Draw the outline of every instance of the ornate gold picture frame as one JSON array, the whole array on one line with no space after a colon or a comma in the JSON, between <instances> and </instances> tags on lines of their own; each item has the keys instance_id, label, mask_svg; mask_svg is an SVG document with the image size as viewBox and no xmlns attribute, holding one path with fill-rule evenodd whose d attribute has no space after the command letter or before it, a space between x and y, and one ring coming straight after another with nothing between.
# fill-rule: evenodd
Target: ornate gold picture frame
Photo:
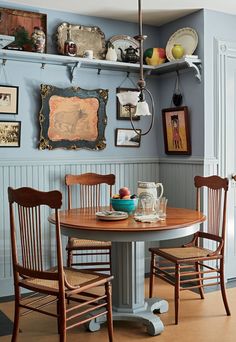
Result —
<instances>
[{"instance_id":1,"label":"ornate gold picture frame","mask_svg":"<svg viewBox=\"0 0 236 342\"><path fill-rule=\"evenodd\" d=\"M108 98L108 90L103 89L89 90L82 89L78 87L73 87L64 89L49 85L41 85L41 90L42 106L39 114L40 134L39 149L53 149L57 148L70 149L81 149L100 150L106 148L105 137L105 129L107 122L106 109L106 105Z\"/></svg>"}]
</instances>

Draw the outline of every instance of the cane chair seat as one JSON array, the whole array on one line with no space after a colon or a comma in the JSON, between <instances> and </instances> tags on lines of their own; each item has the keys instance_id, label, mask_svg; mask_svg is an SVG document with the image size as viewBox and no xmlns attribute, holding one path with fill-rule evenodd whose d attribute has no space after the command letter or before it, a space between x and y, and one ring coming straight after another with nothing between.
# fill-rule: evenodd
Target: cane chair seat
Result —
<instances>
[{"instance_id":1,"label":"cane chair seat","mask_svg":"<svg viewBox=\"0 0 236 342\"><path fill-rule=\"evenodd\" d=\"M178 324L179 314L179 299L180 291L198 289L201 299L205 298L203 288L206 286L216 286L220 285L222 297L227 315L231 315L227 300L224 279L224 255L226 222L226 211L228 184L228 179L213 175L208 177L195 176L194 183L197 191L197 202L196 207L199 212L201 205L200 201L201 197L201 192L205 191L207 195L207 222L205 230L196 232L191 242L181 247L153 248L149 248L151 255L150 272L149 293L149 297L153 297L154 278L157 277L174 286L175 290L175 324ZM213 249L204 248L208 246Z\"/></svg>"},{"instance_id":2,"label":"cane chair seat","mask_svg":"<svg viewBox=\"0 0 236 342\"><path fill-rule=\"evenodd\" d=\"M93 272L81 271L77 269L73 269L65 267L63 267L64 274L65 278L65 286L66 290L78 287L83 287L86 285L87 288L94 287L94 282L98 282L102 281L108 277L103 274ZM37 289L39 285L41 289L45 289L46 291L51 290L57 292L59 291L59 285L58 281L51 280L38 278L34 278L29 278L23 279L19 282L25 286ZM58 272L57 268L52 268L47 271L50 272Z\"/></svg>"},{"instance_id":3,"label":"cane chair seat","mask_svg":"<svg viewBox=\"0 0 236 342\"><path fill-rule=\"evenodd\" d=\"M159 254L159 255L165 257L163 256L167 255L171 258L172 257L174 261L181 259L187 259L191 258L192 259L201 257L202 258L208 257L213 254L214 254L214 251L200 247L189 247L187 248L183 247L177 248L179 247L175 248L159 248L158 251L156 250ZM155 248L151 249L155 252Z\"/></svg>"},{"instance_id":4,"label":"cane chair seat","mask_svg":"<svg viewBox=\"0 0 236 342\"><path fill-rule=\"evenodd\" d=\"M110 248L111 246L111 242L109 241L105 241L87 240L79 239L75 238L71 238L68 242L67 247L67 249L75 250L79 248L78 247L89 249L89 247L97 247L99 250L99 247L105 247Z\"/></svg>"}]
</instances>

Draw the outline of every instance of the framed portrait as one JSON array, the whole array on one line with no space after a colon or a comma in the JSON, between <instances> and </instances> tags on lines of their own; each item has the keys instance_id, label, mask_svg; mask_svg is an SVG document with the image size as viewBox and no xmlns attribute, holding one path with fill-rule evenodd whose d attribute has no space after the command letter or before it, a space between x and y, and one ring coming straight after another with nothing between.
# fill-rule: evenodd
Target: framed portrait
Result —
<instances>
[{"instance_id":1,"label":"framed portrait","mask_svg":"<svg viewBox=\"0 0 236 342\"><path fill-rule=\"evenodd\" d=\"M115 134L115 146L124 147L139 147L140 145L141 140L141 136L134 131L133 129L117 128ZM141 134L141 130L137 128L137 132Z\"/></svg>"},{"instance_id":2,"label":"framed portrait","mask_svg":"<svg viewBox=\"0 0 236 342\"><path fill-rule=\"evenodd\" d=\"M5 49L12 49L17 50L19 49L27 51L32 51L31 36L34 30L34 27L40 27L44 32L47 37L47 15L42 13L26 11L0 7L0 34L5 35L11 36L15 36L15 41L8 45ZM45 53L46 51L46 44L45 45Z\"/></svg>"},{"instance_id":3,"label":"framed portrait","mask_svg":"<svg viewBox=\"0 0 236 342\"><path fill-rule=\"evenodd\" d=\"M189 127L188 110L187 105L182 107L168 108L162 110L163 127L165 150L165 154L174 154L191 155L191 147Z\"/></svg>"},{"instance_id":4,"label":"framed portrait","mask_svg":"<svg viewBox=\"0 0 236 342\"><path fill-rule=\"evenodd\" d=\"M106 110L106 105L108 98L108 90L103 89L89 90L85 90L78 87L64 88L60 88L50 85L41 85L41 92L42 106L39 115L40 134L39 149L53 149L57 148L70 149L79 149L100 150L106 148L105 137L105 129L107 121Z\"/></svg>"},{"instance_id":5,"label":"framed portrait","mask_svg":"<svg viewBox=\"0 0 236 342\"><path fill-rule=\"evenodd\" d=\"M18 94L19 90L18 86L12 86L0 85L0 114L18 114Z\"/></svg>"},{"instance_id":6,"label":"framed portrait","mask_svg":"<svg viewBox=\"0 0 236 342\"><path fill-rule=\"evenodd\" d=\"M21 122L19 121L0 121L0 147L20 147L21 127Z\"/></svg>"},{"instance_id":7,"label":"framed portrait","mask_svg":"<svg viewBox=\"0 0 236 342\"><path fill-rule=\"evenodd\" d=\"M122 106L119 101L118 97L116 97L117 116L117 120L130 120L130 111L131 109L132 120L140 120L140 116L135 117L134 115L136 111L136 106L132 107ZM137 91L137 89L133 88L117 88L116 91L116 93L118 93L130 91Z\"/></svg>"}]
</instances>

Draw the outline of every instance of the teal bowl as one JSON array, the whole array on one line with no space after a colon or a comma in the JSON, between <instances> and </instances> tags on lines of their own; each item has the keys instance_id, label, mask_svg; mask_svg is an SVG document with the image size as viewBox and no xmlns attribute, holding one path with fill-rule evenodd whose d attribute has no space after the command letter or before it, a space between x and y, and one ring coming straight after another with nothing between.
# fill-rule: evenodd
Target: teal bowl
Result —
<instances>
[{"instance_id":1,"label":"teal bowl","mask_svg":"<svg viewBox=\"0 0 236 342\"><path fill-rule=\"evenodd\" d=\"M112 207L115 211L121 211L129 213L131 213L136 210L136 209L138 202L138 198L130 199L119 199L111 198L110 202Z\"/></svg>"}]
</instances>

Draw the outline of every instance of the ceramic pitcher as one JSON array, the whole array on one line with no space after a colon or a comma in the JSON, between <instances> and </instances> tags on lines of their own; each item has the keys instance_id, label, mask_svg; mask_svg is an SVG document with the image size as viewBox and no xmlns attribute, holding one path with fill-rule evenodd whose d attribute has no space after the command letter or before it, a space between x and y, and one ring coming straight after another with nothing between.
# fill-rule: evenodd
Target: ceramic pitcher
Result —
<instances>
[{"instance_id":1,"label":"ceramic pitcher","mask_svg":"<svg viewBox=\"0 0 236 342\"><path fill-rule=\"evenodd\" d=\"M139 198L143 196L148 196L152 197L154 201L156 201L160 198L162 197L164 189L162 183L148 182L138 181L138 185L137 194ZM158 189L160 188L159 195L158 193Z\"/></svg>"}]
</instances>

